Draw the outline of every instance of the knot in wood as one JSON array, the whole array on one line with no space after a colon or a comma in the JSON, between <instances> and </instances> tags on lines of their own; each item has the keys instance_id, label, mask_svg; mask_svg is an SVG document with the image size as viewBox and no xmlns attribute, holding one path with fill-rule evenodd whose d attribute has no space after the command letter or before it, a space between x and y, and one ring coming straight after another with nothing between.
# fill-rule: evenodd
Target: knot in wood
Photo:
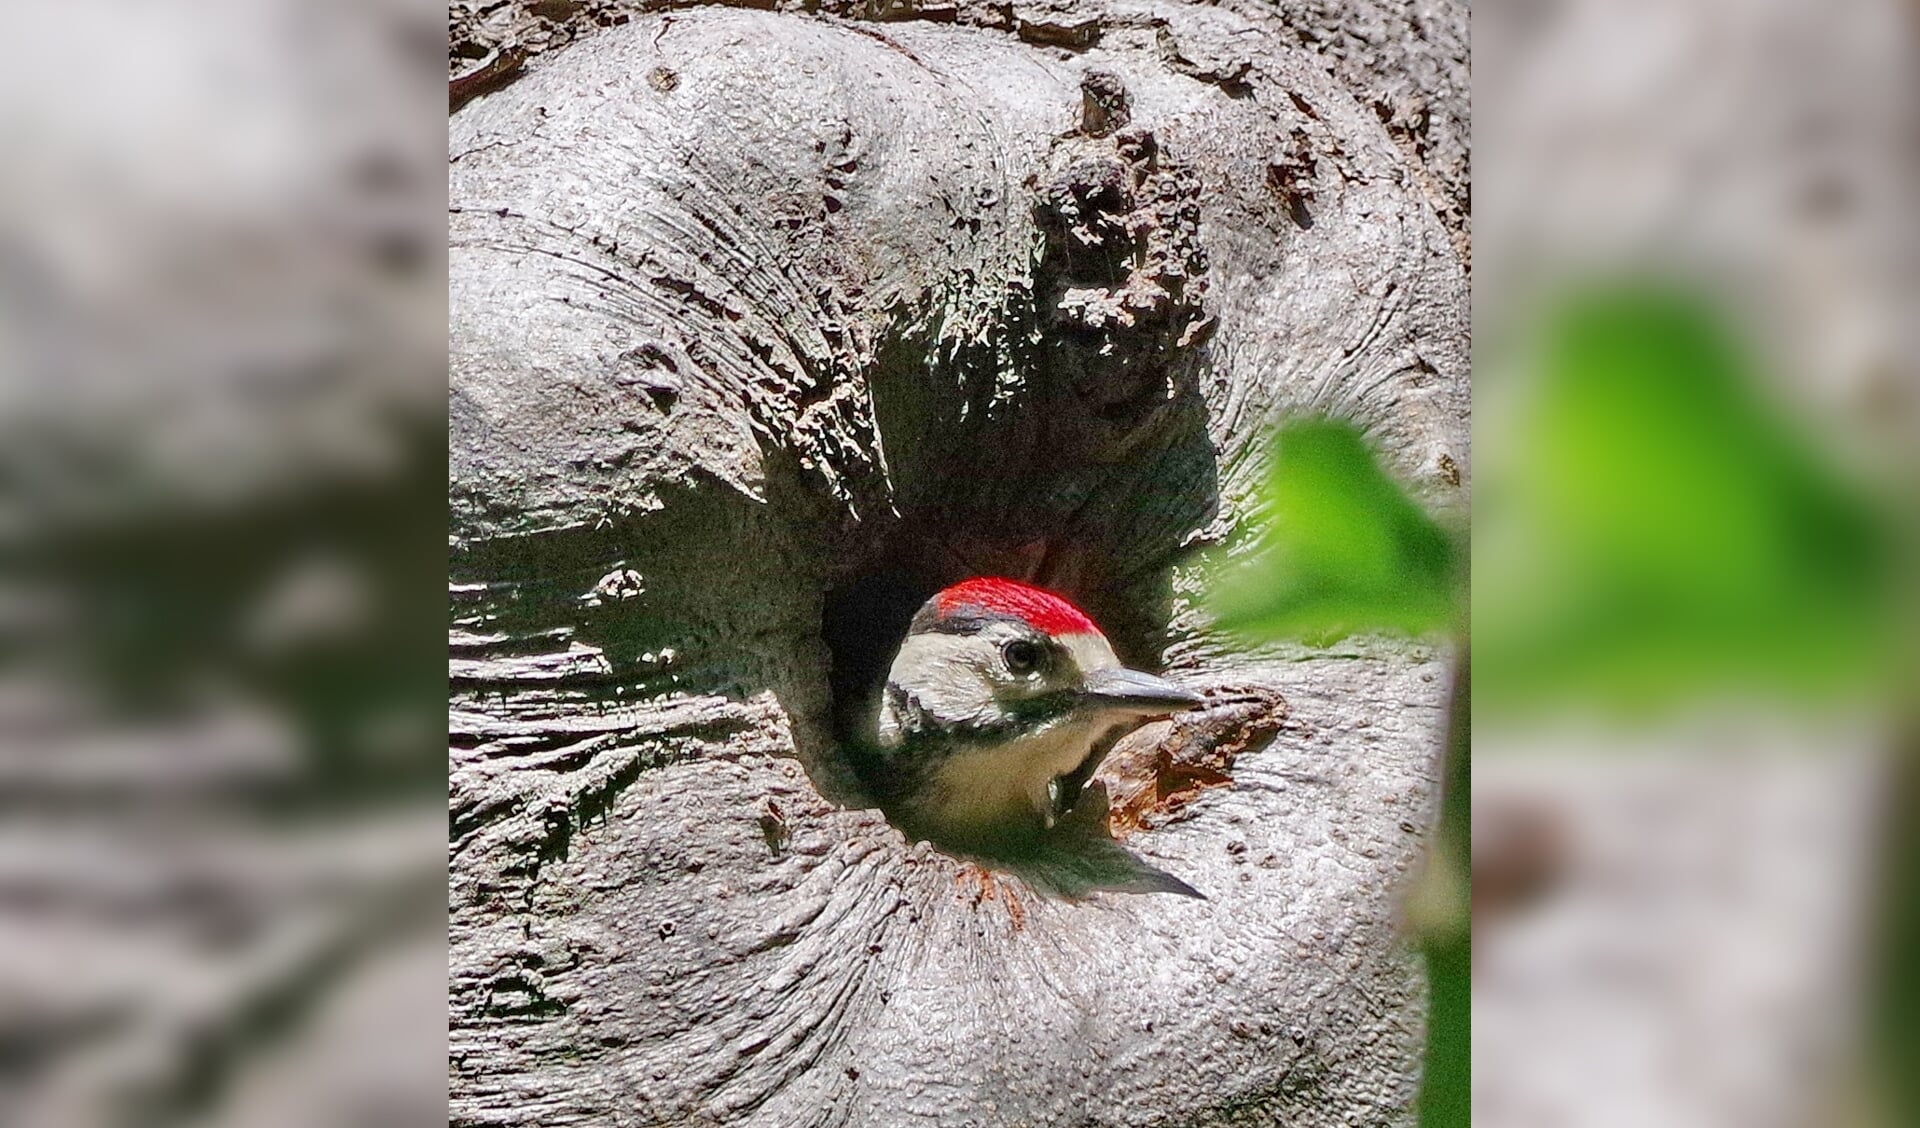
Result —
<instances>
[{"instance_id":1,"label":"knot in wood","mask_svg":"<svg viewBox=\"0 0 1920 1128\"><path fill-rule=\"evenodd\" d=\"M1082 104L1081 131L1092 137L1104 137L1131 123L1131 98L1122 80L1113 72L1101 69L1092 69L1084 73L1081 80Z\"/></svg>"},{"instance_id":2,"label":"knot in wood","mask_svg":"<svg viewBox=\"0 0 1920 1128\"><path fill-rule=\"evenodd\" d=\"M1074 134L1060 139L1049 161L1053 171L1041 192L1035 215L1047 239L1039 271L1044 315L1053 329L1050 362L1115 438L1136 430L1170 399L1191 349L1203 341L1212 323L1204 309L1208 265L1200 237L1200 182L1194 171L1163 148L1149 127L1134 124L1103 139Z\"/></svg>"}]
</instances>

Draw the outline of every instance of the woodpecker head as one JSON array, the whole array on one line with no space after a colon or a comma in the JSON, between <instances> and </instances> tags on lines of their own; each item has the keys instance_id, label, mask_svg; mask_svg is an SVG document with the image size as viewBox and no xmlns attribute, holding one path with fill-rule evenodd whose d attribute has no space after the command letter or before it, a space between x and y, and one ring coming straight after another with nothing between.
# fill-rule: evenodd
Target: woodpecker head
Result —
<instances>
[{"instance_id":1,"label":"woodpecker head","mask_svg":"<svg viewBox=\"0 0 1920 1128\"><path fill-rule=\"evenodd\" d=\"M943 846L986 854L1000 845L1033 841L1070 808L1115 735L1147 719L1200 705L1201 697L1160 678L1122 666L1104 635L1082 611L1058 595L1016 581L978 577L945 589L920 608L892 664L878 714L872 773L880 798L904 829Z\"/></svg>"}]
</instances>

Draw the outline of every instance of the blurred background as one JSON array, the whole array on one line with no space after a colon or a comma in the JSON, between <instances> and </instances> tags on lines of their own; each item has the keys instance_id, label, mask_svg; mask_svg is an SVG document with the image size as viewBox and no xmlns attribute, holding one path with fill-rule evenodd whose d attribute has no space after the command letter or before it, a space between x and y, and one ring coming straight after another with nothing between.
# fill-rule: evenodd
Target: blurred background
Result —
<instances>
[{"instance_id":1,"label":"blurred background","mask_svg":"<svg viewBox=\"0 0 1920 1128\"><path fill-rule=\"evenodd\" d=\"M443 10L430 4L364 0L81 0L6 7L7 47L0 85L0 1123L30 1127L141 1124L441 1124L445 1117L444 677L445 368Z\"/></svg>"},{"instance_id":2,"label":"blurred background","mask_svg":"<svg viewBox=\"0 0 1920 1128\"><path fill-rule=\"evenodd\" d=\"M1920 394L1920 255L1916 255L1916 5L1903 0L1485 0L1474 11L1476 472L1473 523L1472 1045L1474 1122L1495 1128L1543 1125L1920 1125L1919 868L1914 554Z\"/></svg>"}]
</instances>

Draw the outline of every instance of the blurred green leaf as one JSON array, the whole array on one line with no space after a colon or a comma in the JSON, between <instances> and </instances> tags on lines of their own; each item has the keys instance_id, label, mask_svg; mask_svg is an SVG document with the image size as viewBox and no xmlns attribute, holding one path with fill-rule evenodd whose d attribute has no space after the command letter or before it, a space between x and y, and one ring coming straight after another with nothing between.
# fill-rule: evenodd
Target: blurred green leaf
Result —
<instances>
[{"instance_id":1,"label":"blurred green leaf","mask_svg":"<svg viewBox=\"0 0 1920 1128\"><path fill-rule=\"evenodd\" d=\"M1461 553L1446 533L1385 474L1355 428L1342 422L1316 419L1291 422L1279 432L1263 503L1262 536L1245 566L1224 569L1214 586L1214 609L1223 628L1258 640L1297 636L1321 645L1357 631L1389 631L1419 634L1451 625L1455 621Z\"/></svg>"},{"instance_id":2,"label":"blurred green leaf","mask_svg":"<svg viewBox=\"0 0 1920 1128\"><path fill-rule=\"evenodd\" d=\"M1547 328L1532 397L1506 426L1508 457L1483 463L1476 504L1475 647L1483 701L1543 703L1562 699L1649 709L1730 687L1808 694L1859 683L1884 653L1888 583L1885 535L1872 510L1761 397L1753 367L1710 306L1673 290L1628 286L1590 293L1568 304Z\"/></svg>"},{"instance_id":3,"label":"blurred green leaf","mask_svg":"<svg viewBox=\"0 0 1920 1128\"><path fill-rule=\"evenodd\" d=\"M1388 477L1353 425L1314 418L1289 423L1278 434L1261 506L1258 536L1246 561L1216 560L1211 604L1222 626L1244 638L1263 641L1291 636L1321 645L1358 630L1421 634L1440 629L1465 630L1460 605L1464 549ZM1464 664L1455 669L1442 817L1433 852L1412 892L1407 915L1426 954L1432 995L1418 1113L1422 1128L1454 1128L1469 1122L1469 938L1467 885L1468 713Z\"/></svg>"}]
</instances>

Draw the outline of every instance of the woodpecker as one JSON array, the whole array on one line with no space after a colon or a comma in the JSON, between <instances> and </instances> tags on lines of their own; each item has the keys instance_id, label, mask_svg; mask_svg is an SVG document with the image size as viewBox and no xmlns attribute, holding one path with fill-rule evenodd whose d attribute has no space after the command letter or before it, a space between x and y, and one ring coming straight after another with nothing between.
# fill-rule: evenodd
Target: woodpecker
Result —
<instances>
[{"instance_id":1,"label":"woodpecker","mask_svg":"<svg viewBox=\"0 0 1920 1128\"><path fill-rule=\"evenodd\" d=\"M1039 887L1074 897L1093 890L1201 894L1117 846L1107 832L1105 789L1085 786L1116 738L1143 721L1197 707L1201 697L1158 677L1122 666L1104 634L1082 610L1055 593L1010 579L981 577L950 586L927 601L914 616L890 668L860 772L888 815L903 831L947 851L1020 873Z\"/></svg>"}]
</instances>

